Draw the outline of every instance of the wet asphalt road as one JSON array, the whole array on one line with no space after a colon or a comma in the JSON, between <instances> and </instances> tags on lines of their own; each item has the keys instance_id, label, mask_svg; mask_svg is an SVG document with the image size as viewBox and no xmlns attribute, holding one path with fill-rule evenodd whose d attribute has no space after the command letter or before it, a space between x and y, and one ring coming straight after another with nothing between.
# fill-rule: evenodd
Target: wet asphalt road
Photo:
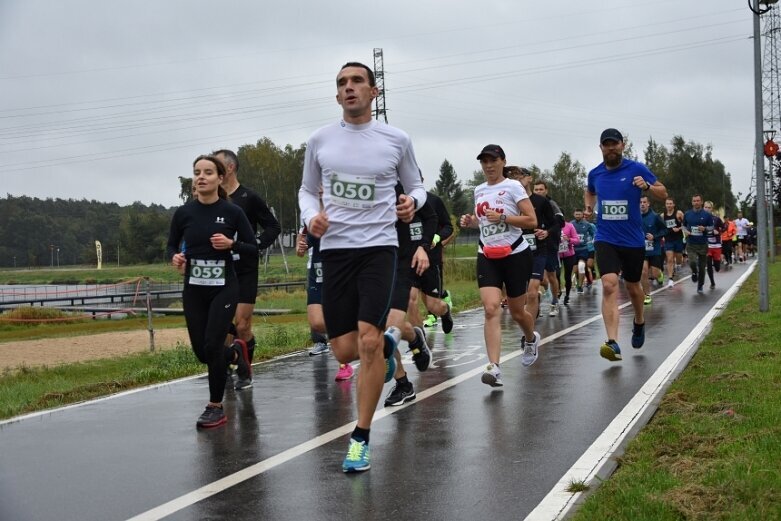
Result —
<instances>
[{"instance_id":1,"label":"wet asphalt road","mask_svg":"<svg viewBox=\"0 0 781 521\"><path fill-rule=\"evenodd\" d=\"M723 293L747 269L747 264L717 275L717 288L699 296L688 279L655 294L653 304L646 307L647 341L641 351L630 348L631 310L623 309L620 339L625 360L613 364L599 357L598 348L605 336L601 319L594 320L542 346L540 358L531 368L522 368L518 356L502 364L505 386L498 391L480 383L479 371L486 362L480 310L457 314L454 333L429 332L435 363L426 373L418 373L406 356L406 366L419 398L403 407L378 412L371 431L372 470L356 475L343 475L341 465L355 416L355 382L334 382L337 363L330 355L311 358L305 352L255 367L255 385L250 391L226 391L227 426L199 433L193 426L209 395L206 377L189 379L0 425L0 520L126 520L175 500L166 519L369 520L524 519ZM583 295L573 294L571 304L557 317L542 316L536 324L543 338L599 315L599 290L597 286ZM505 356L518 350L520 333L505 312L503 345ZM217 485L218 493L194 502L188 495L224 477L229 485Z\"/></svg>"}]
</instances>

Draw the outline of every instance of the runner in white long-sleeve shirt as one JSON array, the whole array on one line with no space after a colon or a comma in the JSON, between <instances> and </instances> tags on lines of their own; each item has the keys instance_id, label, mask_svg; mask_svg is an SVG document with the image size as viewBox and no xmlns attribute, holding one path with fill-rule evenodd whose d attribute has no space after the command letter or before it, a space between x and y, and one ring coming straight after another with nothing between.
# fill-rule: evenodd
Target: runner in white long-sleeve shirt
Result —
<instances>
[{"instance_id":1,"label":"runner in white long-sleeve shirt","mask_svg":"<svg viewBox=\"0 0 781 521\"><path fill-rule=\"evenodd\" d=\"M395 367L392 355L401 333L393 327L383 335L395 278L398 241L395 226L397 218L408 222L427 199L409 136L400 130L371 119L371 105L378 92L372 70L360 63L351 62L344 65L337 76L337 101L343 108L343 120L315 131L307 143L302 184L298 195L302 218L313 236L320 236L323 267L323 308L327 330L335 357L343 364L360 358L361 364L357 383L358 417L342 467L344 472L359 472L370 469L369 433L372 419L385 381L392 377ZM396 203L395 184L400 181L405 190ZM319 207L318 190L323 185L323 211Z\"/></svg>"}]
</instances>

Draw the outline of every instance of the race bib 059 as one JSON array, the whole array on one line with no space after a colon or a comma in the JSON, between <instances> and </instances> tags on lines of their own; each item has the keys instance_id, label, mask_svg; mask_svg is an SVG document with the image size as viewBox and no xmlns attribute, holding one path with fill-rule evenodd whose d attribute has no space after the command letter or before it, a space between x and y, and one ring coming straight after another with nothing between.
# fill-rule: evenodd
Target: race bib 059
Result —
<instances>
[{"instance_id":1,"label":"race bib 059","mask_svg":"<svg viewBox=\"0 0 781 521\"><path fill-rule=\"evenodd\" d=\"M193 285L208 286L225 286L225 260L212 260L190 259L189 284Z\"/></svg>"}]
</instances>

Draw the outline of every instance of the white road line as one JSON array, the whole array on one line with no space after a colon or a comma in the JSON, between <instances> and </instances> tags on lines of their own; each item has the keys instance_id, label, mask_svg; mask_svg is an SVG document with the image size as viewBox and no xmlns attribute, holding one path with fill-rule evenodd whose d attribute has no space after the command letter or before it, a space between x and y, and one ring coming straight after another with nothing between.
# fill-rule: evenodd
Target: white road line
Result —
<instances>
[{"instance_id":1,"label":"white road line","mask_svg":"<svg viewBox=\"0 0 781 521\"><path fill-rule=\"evenodd\" d=\"M712 320L723 311L727 303L735 294L755 268L755 261L729 290L722 296L685 339L676 348L603 432L526 518L527 521L546 521L563 519L573 510L583 498L584 493L571 493L566 490L571 482L584 481L593 488L606 479L614 467L613 458L622 452L629 436L633 434L640 420L647 421L648 417L645 413L652 407L656 408L657 401L666 390L697 348L701 338L706 332ZM604 476L599 473L608 470Z\"/></svg>"},{"instance_id":2,"label":"white road line","mask_svg":"<svg viewBox=\"0 0 781 521\"><path fill-rule=\"evenodd\" d=\"M155 521L163 518L219 493L229 488L263 473L349 433L354 429L356 422L354 421L284 451L278 454L172 500L129 519L128 521ZM428 389L418 392L416 400L397 407L380 409L375 413L373 421L377 421L418 403L482 373L484 367L480 366L475 368ZM558 332L541 340L540 344L544 345L556 339L601 319L601 313ZM502 364L521 355L523 350L517 350L502 356ZM629 301L618 307L623 308L632 305Z\"/></svg>"}]
</instances>

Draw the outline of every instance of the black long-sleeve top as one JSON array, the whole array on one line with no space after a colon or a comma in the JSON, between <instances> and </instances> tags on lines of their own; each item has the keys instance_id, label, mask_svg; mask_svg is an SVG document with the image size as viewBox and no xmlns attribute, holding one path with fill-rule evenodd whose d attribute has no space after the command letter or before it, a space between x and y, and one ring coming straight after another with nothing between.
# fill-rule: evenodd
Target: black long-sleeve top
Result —
<instances>
[{"instance_id":1,"label":"black long-sleeve top","mask_svg":"<svg viewBox=\"0 0 781 521\"><path fill-rule=\"evenodd\" d=\"M440 235L440 242L436 246L429 251L430 260L432 264L441 264L443 246L442 248L441 240L444 241L453 234L453 228L449 213L444 203L440 197L431 192L427 192L427 200L433 208L437 217L437 229L436 234Z\"/></svg>"},{"instance_id":2,"label":"black long-sleeve top","mask_svg":"<svg viewBox=\"0 0 781 521\"><path fill-rule=\"evenodd\" d=\"M257 262L258 250L253 231L246 216L240 207L222 198L211 204L203 204L196 200L190 201L176 210L172 218L166 252L166 258L170 261L175 254L182 251L187 259L187 267L185 281L187 283L191 260L225 260L226 276L235 276L231 251L238 253L243 257L252 258ZM218 233L235 239L232 249L217 250L212 247L210 237Z\"/></svg>"}]
</instances>

